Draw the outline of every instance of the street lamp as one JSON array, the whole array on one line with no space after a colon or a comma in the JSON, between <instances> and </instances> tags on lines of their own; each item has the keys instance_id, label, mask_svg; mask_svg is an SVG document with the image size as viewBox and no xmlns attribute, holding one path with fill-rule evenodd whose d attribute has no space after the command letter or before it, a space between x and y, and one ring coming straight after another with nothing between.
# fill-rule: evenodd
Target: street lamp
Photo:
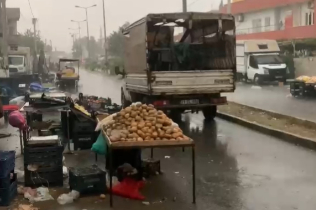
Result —
<instances>
[{"instance_id":1,"label":"street lamp","mask_svg":"<svg viewBox=\"0 0 316 210\"><path fill-rule=\"evenodd\" d=\"M88 51L87 49L88 53L88 57L90 57L90 54L89 49L90 51L89 42L90 38L89 31L88 14L88 9L94 7L98 6L95 4L94 5L86 7L76 6L78 5L74 6L77 8L84 9L86 13L86 17L87 29L87 37L88 35L87 45Z\"/></svg>"}]
</instances>

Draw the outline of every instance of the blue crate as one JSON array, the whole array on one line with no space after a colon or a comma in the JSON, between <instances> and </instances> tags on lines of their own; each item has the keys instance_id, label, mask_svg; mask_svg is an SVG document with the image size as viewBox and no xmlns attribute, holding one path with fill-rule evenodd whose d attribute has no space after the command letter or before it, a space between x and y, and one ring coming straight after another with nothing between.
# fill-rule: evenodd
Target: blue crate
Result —
<instances>
[{"instance_id":1,"label":"blue crate","mask_svg":"<svg viewBox=\"0 0 316 210\"><path fill-rule=\"evenodd\" d=\"M0 177L5 177L9 175L12 170L14 170L15 166L15 151L0 151Z\"/></svg>"},{"instance_id":2,"label":"blue crate","mask_svg":"<svg viewBox=\"0 0 316 210\"><path fill-rule=\"evenodd\" d=\"M9 188L0 188L0 206L9 206L12 201L17 195L17 183L16 174L14 174L14 179L11 180L11 184L10 184Z\"/></svg>"}]
</instances>

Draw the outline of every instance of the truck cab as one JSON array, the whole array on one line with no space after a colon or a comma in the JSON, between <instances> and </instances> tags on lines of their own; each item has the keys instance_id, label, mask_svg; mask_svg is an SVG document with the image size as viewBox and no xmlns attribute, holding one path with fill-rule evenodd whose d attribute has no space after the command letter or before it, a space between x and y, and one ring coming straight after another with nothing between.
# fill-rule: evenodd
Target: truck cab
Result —
<instances>
[{"instance_id":1,"label":"truck cab","mask_svg":"<svg viewBox=\"0 0 316 210\"><path fill-rule=\"evenodd\" d=\"M255 84L259 84L265 81L277 81L286 82L287 70L287 66L280 56L280 50L278 45L275 40L248 40L246 41L237 41L236 51L237 65L237 71L238 77L247 80L252 80Z\"/></svg>"},{"instance_id":2,"label":"truck cab","mask_svg":"<svg viewBox=\"0 0 316 210\"><path fill-rule=\"evenodd\" d=\"M23 73L27 72L26 70L25 57L22 55L8 55L9 72L10 74L15 73Z\"/></svg>"},{"instance_id":3,"label":"truck cab","mask_svg":"<svg viewBox=\"0 0 316 210\"><path fill-rule=\"evenodd\" d=\"M31 63L30 48L28 47L10 47L8 51L8 57L9 73L9 77L13 76L14 75L29 74L31 71Z\"/></svg>"}]
</instances>

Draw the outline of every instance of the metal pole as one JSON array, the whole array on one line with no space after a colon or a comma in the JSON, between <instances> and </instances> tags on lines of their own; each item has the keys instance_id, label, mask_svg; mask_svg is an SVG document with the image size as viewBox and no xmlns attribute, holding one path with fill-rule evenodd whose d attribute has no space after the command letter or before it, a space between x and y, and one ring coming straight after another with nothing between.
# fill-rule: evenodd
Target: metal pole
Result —
<instances>
[{"instance_id":1,"label":"metal pole","mask_svg":"<svg viewBox=\"0 0 316 210\"><path fill-rule=\"evenodd\" d=\"M187 0L182 0L183 12L187 12Z\"/></svg>"},{"instance_id":2,"label":"metal pole","mask_svg":"<svg viewBox=\"0 0 316 210\"><path fill-rule=\"evenodd\" d=\"M34 18L32 20L34 32L34 49L36 56L37 54L37 49L36 34L36 24L37 20L38 19Z\"/></svg>"},{"instance_id":3,"label":"metal pole","mask_svg":"<svg viewBox=\"0 0 316 210\"><path fill-rule=\"evenodd\" d=\"M231 14L231 0L227 0L227 13L230 14Z\"/></svg>"},{"instance_id":4,"label":"metal pole","mask_svg":"<svg viewBox=\"0 0 316 210\"><path fill-rule=\"evenodd\" d=\"M7 28L7 22L6 5L6 0L2 0L1 3L2 14L1 17L2 26L3 34L3 39L2 37L3 43L2 49L3 57L3 62L6 76L9 76L7 75L8 63L8 50L7 35L8 37Z\"/></svg>"},{"instance_id":5,"label":"metal pole","mask_svg":"<svg viewBox=\"0 0 316 210\"><path fill-rule=\"evenodd\" d=\"M87 45L88 59L90 56L90 50L89 52L90 48L90 43L89 42L90 38L89 31L88 16L88 11L87 13L88 8L85 8L86 13L86 17L87 29Z\"/></svg>"},{"instance_id":6,"label":"metal pole","mask_svg":"<svg viewBox=\"0 0 316 210\"><path fill-rule=\"evenodd\" d=\"M102 0L103 2L103 16L104 32L104 43L105 57L105 61L106 65L108 61L107 44L107 39L106 30L106 26L105 11L105 5L104 0Z\"/></svg>"}]
</instances>

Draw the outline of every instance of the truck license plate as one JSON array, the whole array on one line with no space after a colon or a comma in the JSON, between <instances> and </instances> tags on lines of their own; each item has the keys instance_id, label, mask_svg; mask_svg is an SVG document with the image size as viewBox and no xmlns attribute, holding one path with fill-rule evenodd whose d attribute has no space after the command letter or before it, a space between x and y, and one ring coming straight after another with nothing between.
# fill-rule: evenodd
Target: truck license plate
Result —
<instances>
[{"instance_id":1,"label":"truck license plate","mask_svg":"<svg viewBox=\"0 0 316 210\"><path fill-rule=\"evenodd\" d=\"M284 78L281 76L276 76L277 79Z\"/></svg>"},{"instance_id":2,"label":"truck license plate","mask_svg":"<svg viewBox=\"0 0 316 210\"><path fill-rule=\"evenodd\" d=\"M182 100L181 99L180 104L184 105L188 105L199 104L199 100L197 99L192 99L190 100Z\"/></svg>"},{"instance_id":3,"label":"truck license plate","mask_svg":"<svg viewBox=\"0 0 316 210\"><path fill-rule=\"evenodd\" d=\"M215 79L214 82L216 84L229 84L230 83L230 79Z\"/></svg>"}]
</instances>

